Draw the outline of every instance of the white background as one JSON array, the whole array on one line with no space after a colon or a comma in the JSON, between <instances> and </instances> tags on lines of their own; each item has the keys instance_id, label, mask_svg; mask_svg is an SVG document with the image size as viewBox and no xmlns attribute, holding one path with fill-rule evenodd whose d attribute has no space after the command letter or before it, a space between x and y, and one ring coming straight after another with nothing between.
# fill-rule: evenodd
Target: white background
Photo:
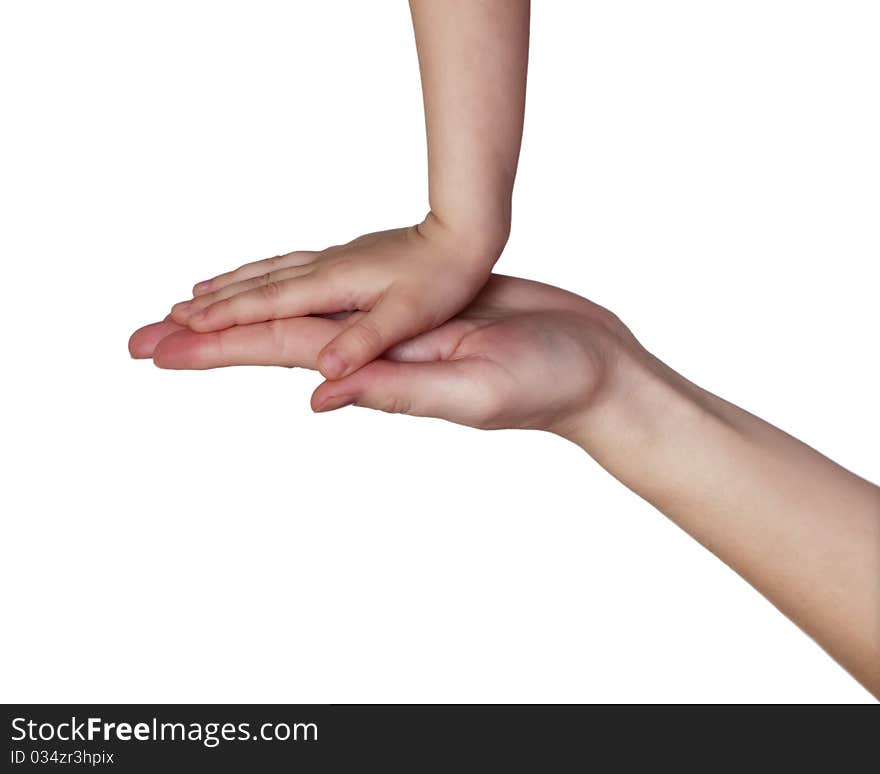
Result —
<instances>
[{"instance_id":1,"label":"white background","mask_svg":"<svg viewBox=\"0 0 880 774\"><path fill-rule=\"evenodd\" d=\"M419 77L408 11L404 2L20 2L0 5L2 332L4 370L0 694L4 701L335 701L870 701L868 694L742 580L573 447L547 434L488 432L352 408L316 417L307 405L315 374L275 368L166 373L126 355L130 331L163 315L198 280L251 259L348 240L360 233L417 222L426 209L426 168ZM563 285L614 309L653 351L698 383L778 424L867 478L880 479L878 330L880 13L876 2L535 2L528 105L512 237L498 270Z\"/></svg>"}]
</instances>

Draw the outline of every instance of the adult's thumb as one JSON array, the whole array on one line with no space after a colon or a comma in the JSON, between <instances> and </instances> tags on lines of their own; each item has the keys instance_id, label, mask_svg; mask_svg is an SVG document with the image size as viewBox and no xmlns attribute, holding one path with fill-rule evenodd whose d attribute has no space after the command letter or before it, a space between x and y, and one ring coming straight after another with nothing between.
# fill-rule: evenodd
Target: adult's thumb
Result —
<instances>
[{"instance_id":1,"label":"adult's thumb","mask_svg":"<svg viewBox=\"0 0 880 774\"><path fill-rule=\"evenodd\" d=\"M346 377L322 383L312 395L311 404L315 412L329 411L351 404L392 413L437 417L462 422L463 409L473 402L473 395L468 395L471 380L462 374L461 364L454 361L444 361L411 363L377 360Z\"/></svg>"}]
</instances>

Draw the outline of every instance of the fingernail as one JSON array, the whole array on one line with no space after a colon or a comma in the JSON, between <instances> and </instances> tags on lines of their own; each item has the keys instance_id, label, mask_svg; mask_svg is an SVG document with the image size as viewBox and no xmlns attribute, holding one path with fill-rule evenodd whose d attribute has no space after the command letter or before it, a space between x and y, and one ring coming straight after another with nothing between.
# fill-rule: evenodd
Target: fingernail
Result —
<instances>
[{"instance_id":1,"label":"fingernail","mask_svg":"<svg viewBox=\"0 0 880 774\"><path fill-rule=\"evenodd\" d=\"M193 286L193 292L194 294L202 292L208 290L212 281L208 280L199 282Z\"/></svg>"},{"instance_id":2,"label":"fingernail","mask_svg":"<svg viewBox=\"0 0 880 774\"><path fill-rule=\"evenodd\" d=\"M347 364L343 358L335 351L330 351L323 354L321 358L320 369L321 373L326 377L331 379L340 377L344 374L347 368Z\"/></svg>"},{"instance_id":3,"label":"fingernail","mask_svg":"<svg viewBox=\"0 0 880 774\"><path fill-rule=\"evenodd\" d=\"M206 311L202 310L197 312L188 318L187 323L198 322L202 321L206 316Z\"/></svg>"},{"instance_id":4,"label":"fingernail","mask_svg":"<svg viewBox=\"0 0 880 774\"><path fill-rule=\"evenodd\" d=\"M355 396L345 395L339 395L337 396L332 396L319 405L315 410L316 412L321 413L338 409L353 404L356 400Z\"/></svg>"},{"instance_id":5,"label":"fingernail","mask_svg":"<svg viewBox=\"0 0 880 774\"><path fill-rule=\"evenodd\" d=\"M182 301L184 302L179 302L173 305L171 309L171 314L181 314L187 311L187 309L191 306L192 302L190 301Z\"/></svg>"}]
</instances>

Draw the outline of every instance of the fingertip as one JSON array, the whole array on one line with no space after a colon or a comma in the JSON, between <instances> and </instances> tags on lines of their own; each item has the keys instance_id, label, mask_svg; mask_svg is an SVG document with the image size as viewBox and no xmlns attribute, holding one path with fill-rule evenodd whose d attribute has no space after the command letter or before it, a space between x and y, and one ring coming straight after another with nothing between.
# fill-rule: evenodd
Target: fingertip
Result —
<instances>
[{"instance_id":1,"label":"fingertip","mask_svg":"<svg viewBox=\"0 0 880 774\"><path fill-rule=\"evenodd\" d=\"M344 383L335 382L330 380L325 380L313 390L310 400L310 406L313 412L318 413L331 410L334 399L341 395L346 396L353 396L356 390Z\"/></svg>"},{"instance_id":2,"label":"fingertip","mask_svg":"<svg viewBox=\"0 0 880 774\"><path fill-rule=\"evenodd\" d=\"M210 291L212 280L204 280L206 281L201 281L195 284L192 289L192 295L196 296L204 294Z\"/></svg>"},{"instance_id":3,"label":"fingertip","mask_svg":"<svg viewBox=\"0 0 880 774\"><path fill-rule=\"evenodd\" d=\"M189 302L182 302L187 304L186 306L179 304L174 305L171 309L168 316L171 320L181 325L186 325L190 316L189 311Z\"/></svg>"},{"instance_id":4,"label":"fingertip","mask_svg":"<svg viewBox=\"0 0 880 774\"><path fill-rule=\"evenodd\" d=\"M337 396L326 401L316 409L316 413L323 413L339 409L354 404L356 400L353 396Z\"/></svg>"},{"instance_id":5,"label":"fingertip","mask_svg":"<svg viewBox=\"0 0 880 774\"><path fill-rule=\"evenodd\" d=\"M161 322L149 324L138 329L131 335L128 341L128 350L131 357L135 359L146 359L151 358L158 343L167 336L182 328L167 318Z\"/></svg>"},{"instance_id":6,"label":"fingertip","mask_svg":"<svg viewBox=\"0 0 880 774\"><path fill-rule=\"evenodd\" d=\"M170 336L158 342L153 350L152 357L154 365L162 369L166 369L173 368L173 364L169 359L169 352L171 355L171 359L173 362L173 354L175 350L172 341L171 346L167 343Z\"/></svg>"},{"instance_id":7,"label":"fingertip","mask_svg":"<svg viewBox=\"0 0 880 774\"><path fill-rule=\"evenodd\" d=\"M319 407L326 399L326 395L327 391L325 387L328 382L322 382L322 384L314 390L310 398L310 407L313 412L318 413L319 411Z\"/></svg>"},{"instance_id":8,"label":"fingertip","mask_svg":"<svg viewBox=\"0 0 880 774\"><path fill-rule=\"evenodd\" d=\"M345 359L335 349L329 349L322 352L319 357L317 365L320 372L327 379L339 379L347 374L349 367Z\"/></svg>"},{"instance_id":9,"label":"fingertip","mask_svg":"<svg viewBox=\"0 0 880 774\"><path fill-rule=\"evenodd\" d=\"M186 320L185 324L192 330L198 332L204 332L210 330L210 326L207 322L207 310L201 310L189 316Z\"/></svg>"},{"instance_id":10,"label":"fingertip","mask_svg":"<svg viewBox=\"0 0 880 774\"><path fill-rule=\"evenodd\" d=\"M179 370L197 367L197 350L196 345L198 341L191 332L183 328L161 339L155 346L152 353L153 364L162 369Z\"/></svg>"},{"instance_id":11,"label":"fingertip","mask_svg":"<svg viewBox=\"0 0 880 774\"><path fill-rule=\"evenodd\" d=\"M144 332L144 327L135 331L129 338L127 346L130 357L134 359L145 359L149 357L146 348L144 340L145 336Z\"/></svg>"}]
</instances>

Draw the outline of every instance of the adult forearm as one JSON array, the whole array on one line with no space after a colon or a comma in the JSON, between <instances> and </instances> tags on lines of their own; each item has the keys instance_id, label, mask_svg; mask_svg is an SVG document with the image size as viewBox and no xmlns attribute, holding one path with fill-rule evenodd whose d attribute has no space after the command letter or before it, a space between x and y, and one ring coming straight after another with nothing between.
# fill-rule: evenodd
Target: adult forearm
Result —
<instances>
[{"instance_id":1,"label":"adult forearm","mask_svg":"<svg viewBox=\"0 0 880 774\"><path fill-rule=\"evenodd\" d=\"M529 35L529 0L443 0L410 0L422 82L428 146L430 208L437 225L462 233L484 244L499 254L509 234L512 192L522 136Z\"/></svg>"},{"instance_id":2,"label":"adult forearm","mask_svg":"<svg viewBox=\"0 0 880 774\"><path fill-rule=\"evenodd\" d=\"M875 694L880 696L880 490L777 428L690 383L648 355L624 356L604 399L571 436L616 477L656 507L750 582Z\"/></svg>"}]
</instances>

